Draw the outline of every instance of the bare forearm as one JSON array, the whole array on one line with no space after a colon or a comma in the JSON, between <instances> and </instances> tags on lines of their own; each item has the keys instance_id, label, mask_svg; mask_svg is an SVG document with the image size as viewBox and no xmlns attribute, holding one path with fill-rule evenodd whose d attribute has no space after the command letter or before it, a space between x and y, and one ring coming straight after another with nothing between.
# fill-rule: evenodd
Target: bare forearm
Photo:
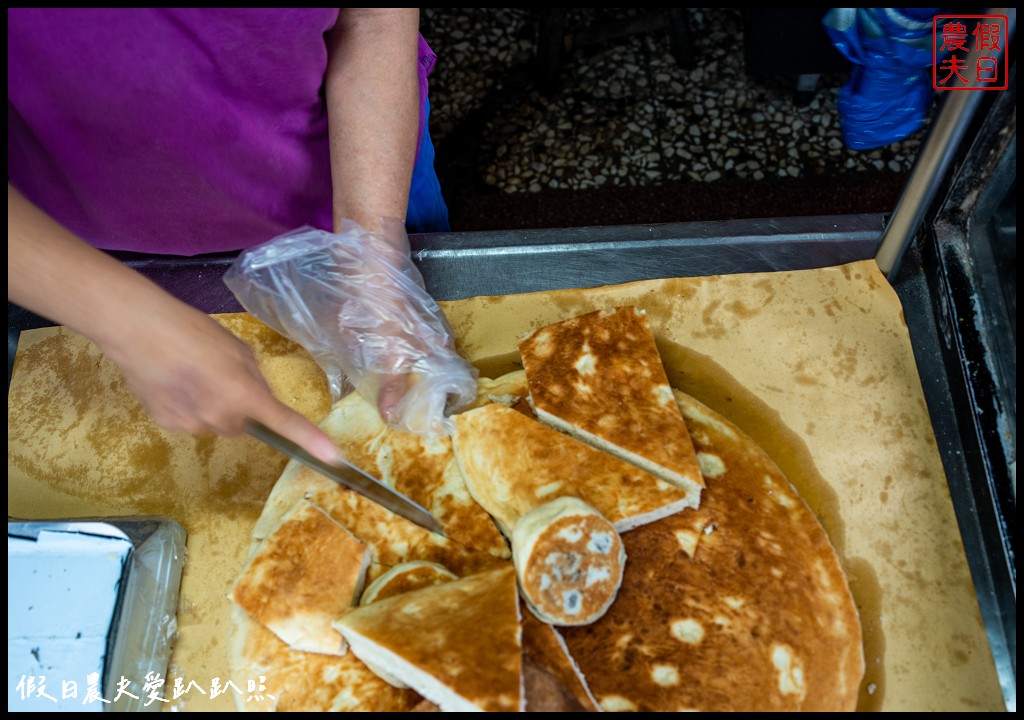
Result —
<instances>
[{"instance_id":1,"label":"bare forearm","mask_svg":"<svg viewBox=\"0 0 1024 720\"><path fill-rule=\"evenodd\" d=\"M344 8L329 40L330 57L326 80L327 107L329 119L335 230L343 219L348 218L373 231L380 231L380 217L390 217L405 221L410 181L417 151L416 144L420 108L417 65L419 11L415 8Z\"/></svg>"},{"instance_id":2,"label":"bare forearm","mask_svg":"<svg viewBox=\"0 0 1024 720\"><path fill-rule=\"evenodd\" d=\"M228 436L241 433L245 417L255 418L293 440L324 461L332 462L338 453L330 439L310 421L275 398L261 374L250 348L204 313L180 301L109 255L93 248L45 214L8 185L8 299L58 323L69 326L94 341L106 357L119 366L127 382L154 420L166 429L199 433L211 431Z\"/></svg>"}]
</instances>

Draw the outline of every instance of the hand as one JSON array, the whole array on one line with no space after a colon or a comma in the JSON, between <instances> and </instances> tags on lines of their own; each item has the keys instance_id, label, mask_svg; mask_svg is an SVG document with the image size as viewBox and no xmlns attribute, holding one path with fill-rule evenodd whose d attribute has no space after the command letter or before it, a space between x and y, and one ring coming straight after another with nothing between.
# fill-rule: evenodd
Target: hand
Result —
<instances>
[{"instance_id":1,"label":"hand","mask_svg":"<svg viewBox=\"0 0 1024 720\"><path fill-rule=\"evenodd\" d=\"M475 394L475 376L470 365L458 355L454 347L454 335L442 311L426 291L422 276L410 257L409 242L403 223L392 218L381 218L379 232L368 232L353 222L342 226L342 232L361 236L358 269L339 279L349 300L340 306L336 356L351 381L366 398L376 402L379 412L389 425L421 435L449 434L451 429L446 417L447 406L463 404Z\"/></svg>"},{"instance_id":2,"label":"hand","mask_svg":"<svg viewBox=\"0 0 1024 720\"><path fill-rule=\"evenodd\" d=\"M426 357L431 350L424 338L416 334L422 322L416 315L415 303L411 304L409 298L394 285L394 271L399 271L421 287L425 287L421 274L411 261L408 236L402 223L392 218L379 218L378 231L372 233L375 242L368 242L361 279L349 285L349 292L363 296L360 306L372 309L378 320L371 334L355 338L352 342L369 343L377 347L366 355L376 354L371 366L364 369L367 376L362 384L364 390L378 386L376 401L379 413L388 424L398 427L411 425L403 415L403 401L417 380L413 366L418 358ZM343 321L340 328L344 336L347 323Z\"/></svg>"},{"instance_id":3,"label":"hand","mask_svg":"<svg viewBox=\"0 0 1024 720\"><path fill-rule=\"evenodd\" d=\"M340 455L327 435L297 412L276 400L258 368L250 348L207 315L175 299L151 281L105 253L93 248L41 211L8 184L8 299L88 337L120 368L128 384L155 421L169 431L212 432L230 437L241 433L246 416L262 422L324 461L333 462Z\"/></svg>"},{"instance_id":4,"label":"hand","mask_svg":"<svg viewBox=\"0 0 1024 720\"><path fill-rule=\"evenodd\" d=\"M339 452L328 436L299 413L276 399L260 372L251 348L210 317L167 296L155 316L132 313L126 317L127 331L101 349L121 370L128 385L157 424L167 430L200 434L210 432L224 436L235 436L243 432L243 421L248 417L255 419L301 446L316 457L327 462L336 462Z\"/></svg>"},{"instance_id":5,"label":"hand","mask_svg":"<svg viewBox=\"0 0 1024 720\"><path fill-rule=\"evenodd\" d=\"M393 427L426 436L450 435L451 427L445 411L474 399L476 391L476 371L454 348L454 336L440 308L425 290L421 275L410 258L404 226L390 234L372 233L354 222L346 221L337 234L304 227L242 253L225 275L224 281L250 313L307 349L326 372L334 401L344 394L346 382L379 409L381 416Z\"/></svg>"}]
</instances>

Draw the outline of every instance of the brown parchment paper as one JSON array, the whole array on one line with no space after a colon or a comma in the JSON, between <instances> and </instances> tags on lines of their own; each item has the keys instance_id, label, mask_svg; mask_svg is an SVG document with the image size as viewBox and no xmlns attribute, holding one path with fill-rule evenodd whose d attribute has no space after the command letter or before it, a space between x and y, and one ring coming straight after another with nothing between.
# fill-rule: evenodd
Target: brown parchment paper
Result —
<instances>
[{"instance_id":1,"label":"brown parchment paper","mask_svg":"<svg viewBox=\"0 0 1024 720\"><path fill-rule=\"evenodd\" d=\"M866 665L859 710L1005 710L898 298L873 260L828 269L647 281L607 287L480 298L441 303L457 335L459 351L490 377L517 368L516 338L537 327L591 310L632 304L645 309L672 383L724 415L750 434L775 460L821 520L843 562L863 623ZM286 460L250 439L197 439L166 434L151 423L126 390L115 369L88 342L61 328L23 333L9 395L9 515L32 518L141 513L174 516L190 534L171 675L200 686L175 700L169 679L165 709L234 710L233 689L211 699L211 682L230 679L226 648L229 632L228 588L243 561L251 529ZM329 402L322 374L306 353L244 314L216 317L253 346L275 393L316 422L326 414ZM246 701L253 678L231 678Z\"/></svg>"}]
</instances>

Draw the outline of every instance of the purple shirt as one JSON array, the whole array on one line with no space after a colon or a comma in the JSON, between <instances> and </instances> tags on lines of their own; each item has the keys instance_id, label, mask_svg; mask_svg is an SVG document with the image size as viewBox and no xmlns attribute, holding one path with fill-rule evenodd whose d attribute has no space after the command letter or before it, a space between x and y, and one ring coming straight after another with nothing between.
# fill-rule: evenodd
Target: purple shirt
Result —
<instances>
[{"instance_id":1,"label":"purple shirt","mask_svg":"<svg viewBox=\"0 0 1024 720\"><path fill-rule=\"evenodd\" d=\"M25 196L86 241L104 249L187 255L235 250L260 243L303 225L331 229L331 182L327 126L321 89L328 58L324 35L337 21L338 9L8 9L9 179ZM421 137L427 76L434 65L435 56L420 37Z\"/></svg>"}]
</instances>

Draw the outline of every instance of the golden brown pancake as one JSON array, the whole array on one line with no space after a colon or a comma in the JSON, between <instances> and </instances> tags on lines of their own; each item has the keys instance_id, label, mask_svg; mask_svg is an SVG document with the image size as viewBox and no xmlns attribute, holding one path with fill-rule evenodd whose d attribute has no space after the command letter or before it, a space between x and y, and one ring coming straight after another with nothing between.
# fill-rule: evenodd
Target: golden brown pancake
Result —
<instances>
[{"instance_id":1,"label":"golden brown pancake","mask_svg":"<svg viewBox=\"0 0 1024 720\"><path fill-rule=\"evenodd\" d=\"M474 502L455 463L450 438L429 439L388 427L381 418L376 408L357 393L351 393L335 404L320 426L332 439L349 461L422 506L438 519L447 537L466 547L489 552L499 557L509 557L509 548L487 513Z\"/></svg>"},{"instance_id":2,"label":"golden brown pancake","mask_svg":"<svg viewBox=\"0 0 1024 720\"><path fill-rule=\"evenodd\" d=\"M582 712L587 711L549 670L531 660L525 653L523 659L524 702L526 712Z\"/></svg>"},{"instance_id":3,"label":"golden brown pancake","mask_svg":"<svg viewBox=\"0 0 1024 720\"><path fill-rule=\"evenodd\" d=\"M523 678L525 705L525 712L580 712L587 711L549 670L531 660L525 653L523 659ZM440 712L440 708L428 700L424 700L411 709L410 712Z\"/></svg>"},{"instance_id":4,"label":"golden brown pancake","mask_svg":"<svg viewBox=\"0 0 1024 720\"><path fill-rule=\"evenodd\" d=\"M368 547L315 505L303 499L285 515L277 529L254 550L229 595L230 599L295 650L341 655L345 652L343 640L330 624L341 612L356 603L363 591L363 582L369 562Z\"/></svg>"},{"instance_id":5,"label":"golden brown pancake","mask_svg":"<svg viewBox=\"0 0 1024 720\"><path fill-rule=\"evenodd\" d=\"M292 650L269 631L249 618L243 611L232 614L232 670L236 677L267 676L268 693L276 687L281 694L277 710L305 710L406 711L422 699L411 690L397 690L374 674L350 651L340 658ZM367 576L371 582L393 566L417 559L432 561L460 572L471 573L496 567L511 567L511 563L488 553L470 550L426 530L296 463L281 479L273 491L264 512L266 516L277 516L290 497L307 496L367 544L372 559ZM247 703L239 710L258 710L257 706ZM334 665L319 658L341 661ZM261 541L254 537L254 549Z\"/></svg>"},{"instance_id":6,"label":"golden brown pancake","mask_svg":"<svg viewBox=\"0 0 1024 720\"><path fill-rule=\"evenodd\" d=\"M371 565L366 578L371 583L381 574L393 566L413 560L424 560L439 563L461 577L508 562L489 553L470 549L412 523L357 493L342 487L296 461L290 461L280 479L271 492L261 517L254 531L254 539L259 540L279 514L303 496L319 506L354 535L368 545L371 553Z\"/></svg>"},{"instance_id":7,"label":"golden brown pancake","mask_svg":"<svg viewBox=\"0 0 1024 720\"><path fill-rule=\"evenodd\" d=\"M532 612L543 621L560 626L575 626L588 625L602 616L613 602L621 581L626 558L621 539L612 524L593 508L577 498L564 496L533 509L517 521L513 534L513 559L521 594Z\"/></svg>"},{"instance_id":8,"label":"golden brown pancake","mask_svg":"<svg viewBox=\"0 0 1024 720\"><path fill-rule=\"evenodd\" d=\"M510 563L502 567L446 583L409 592L349 611L334 623L349 643L352 652L376 672L394 682L404 683L447 711L473 710L515 712L522 711L522 652L519 618L519 602L514 571Z\"/></svg>"},{"instance_id":9,"label":"golden brown pancake","mask_svg":"<svg viewBox=\"0 0 1024 720\"><path fill-rule=\"evenodd\" d=\"M261 700L248 701L247 687L240 687L241 693L233 693L238 711L318 712L331 711L372 712L409 711L422 699L413 690L395 688L379 678L350 652L342 657L292 650L276 636L237 607L232 607L233 635L229 653L231 676L257 682L262 679Z\"/></svg>"},{"instance_id":10,"label":"golden brown pancake","mask_svg":"<svg viewBox=\"0 0 1024 720\"><path fill-rule=\"evenodd\" d=\"M367 546L371 560L365 580L370 584L393 567L413 561L434 562L447 568L457 575L468 575L497 567L512 567L510 562L491 553L472 549L424 529L295 461L289 461L271 492L252 532L253 552L272 532L291 508L304 499L315 504ZM394 689L375 675L350 653L344 656L344 663L338 666L343 675L335 679L329 666L322 664L308 653L296 653L261 626L254 628L244 613L235 613L233 628L233 664L240 669L256 668L268 677L280 677L278 688L287 688L288 709L327 710L332 708L355 709L408 710L421 700L414 692L404 690L395 696ZM304 675L326 678L315 693L308 692L309 682ZM380 701L373 698L371 688L387 687ZM258 709L248 705L242 709ZM372 682L364 682L371 675Z\"/></svg>"},{"instance_id":11,"label":"golden brown pancake","mask_svg":"<svg viewBox=\"0 0 1024 720\"><path fill-rule=\"evenodd\" d=\"M457 576L439 564L425 561L411 561L392 568L379 577L365 589L359 601L358 605L368 605L395 595L457 579Z\"/></svg>"},{"instance_id":12,"label":"golden brown pancake","mask_svg":"<svg viewBox=\"0 0 1024 720\"><path fill-rule=\"evenodd\" d=\"M540 420L635 465L692 494L696 507L704 483L687 428L675 402L662 361L644 312L632 306L583 314L539 329L518 342L527 378L531 402Z\"/></svg>"},{"instance_id":13,"label":"golden brown pancake","mask_svg":"<svg viewBox=\"0 0 1024 720\"><path fill-rule=\"evenodd\" d=\"M564 496L577 497L593 507L614 524L619 532L693 506L699 498L630 464L613 457L504 405L494 403L455 415L454 445L459 468L475 500L490 513L504 533L510 536L517 520L536 506Z\"/></svg>"},{"instance_id":14,"label":"golden brown pancake","mask_svg":"<svg viewBox=\"0 0 1024 720\"><path fill-rule=\"evenodd\" d=\"M603 618L586 627L557 630L526 613L522 614L523 652L573 693L573 697L585 706L590 690L604 709L672 710L681 709L732 710L853 709L864 667L859 620L837 558L820 525L768 457L742 432L692 399L676 392L707 478L702 505L621 534L629 560L617 598ZM440 563L461 576L481 571L489 561L510 569L509 562L462 548L384 511L364 507L342 489L312 473L301 481L282 479L281 495L268 502L267 516L280 512L273 506L301 486L314 498L335 492L336 520L350 519L370 534L373 557L385 559L372 567L377 576L393 565L419 558ZM306 705L323 709L349 696L343 682ZM295 665L295 654L284 649L262 666L287 671ZM416 694L387 687L410 695L381 700L415 707ZM515 405L515 383L500 401ZM355 675L351 685L358 696L365 684ZM559 657L560 637L567 651ZM393 523L406 524L395 533Z\"/></svg>"},{"instance_id":15,"label":"golden brown pancake","mask_svg":"<svg viewBox=\"0 0 1024 720\"><path fill-rule=\"evenodd\" d=\"M516 370L494 379L482 377L478 379L478 391L476 400L460 410L461 413L491 403L496 403L511 407L526 401L528 390L525 370Z\"/></svg>"},{"instance_id":16,"label":"golden brown pancake","mask_svg":"<svg viewBox=\"0 0 1024 720\"><path fill-rule=\"evenodd\" d=\"M524 607L521 612L522 637L524 660L529 660L545 670L569 693L584 711L597 711L598 707L575 662L569 653L561 636L555 628L537 618ZM532 711L530 688L527 684L527 709Z\"/></svg>"},{"instance_id":17,"label":"golden brown pancake","mask_svg":"<svg viewBox=\"0 0 1024 720\"><path fill-rule=\"evenodd\" d=\"M859 617L839 562L823 528L770 458L733 424L681 392L675 390L708 483L700 509L641 527L622 535L630 560L616 601L602 619L587 628L565 628L561 632L597 700L605 710L672 711L827 711L854 710L864 665Z\"/></svg>"}]
</instances>

